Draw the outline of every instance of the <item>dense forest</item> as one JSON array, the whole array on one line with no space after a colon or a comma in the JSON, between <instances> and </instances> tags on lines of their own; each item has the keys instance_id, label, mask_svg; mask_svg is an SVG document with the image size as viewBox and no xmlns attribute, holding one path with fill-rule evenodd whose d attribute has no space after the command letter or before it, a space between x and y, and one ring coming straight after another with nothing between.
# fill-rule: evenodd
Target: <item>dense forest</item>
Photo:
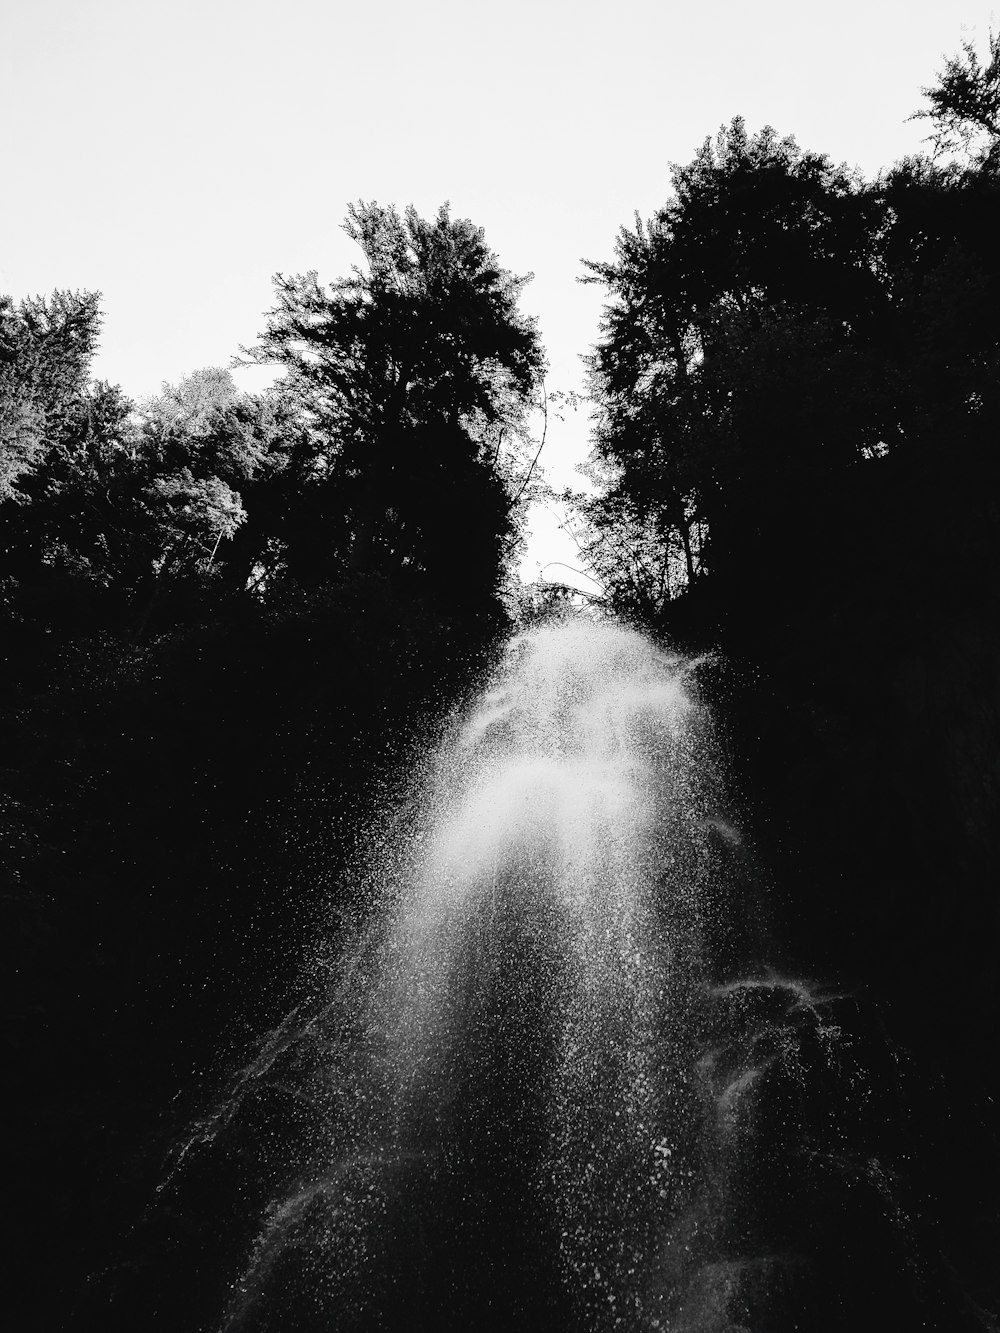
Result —
<instances>
[{"instance_id":1,"label":"dense forest","mask_svg":"<svg viewBox=\"0 0 1000 1333\"><path fill-rule=\"evenodd\" d=\"M194 1329L219 1312L260 1203L207 1182L229 1210L165 1221L151 1205L182 1131L307 984L299 966L311 920L335 898L364 822L476 683L511 626L564 608L572 594L554 585L517 589L512 572L536 484L545 357L534 322L518 308L525 281L505 269L472 222L361 203L347 213L360 264L342 280L278 276L267 326L240 356L283 372L266 393L241 393L228 369L204 368L141 404L89 373L102 326L98 294L64 291L0 305L0 587L3 621L2 784L5 1031L11 1165L10 1328ZM767 927L789 965L868 996L870 1020L906 1064L906 1190L928 1266L928 1327L992 1328L1000 1305L996 1076L1000 734L996 453L1000 420L1000 37L991 38L986 63L967 45L925 93L931 150L866 180L767 128L752 136L737 117L673 174L664 208L620 232L612 261L586 263L584 278L607 291L604 320L588 361L594 492L574 497L574 530L604 610L709 663L698 679L717 716L771 906Z\"/></svg>"}]
</instances>

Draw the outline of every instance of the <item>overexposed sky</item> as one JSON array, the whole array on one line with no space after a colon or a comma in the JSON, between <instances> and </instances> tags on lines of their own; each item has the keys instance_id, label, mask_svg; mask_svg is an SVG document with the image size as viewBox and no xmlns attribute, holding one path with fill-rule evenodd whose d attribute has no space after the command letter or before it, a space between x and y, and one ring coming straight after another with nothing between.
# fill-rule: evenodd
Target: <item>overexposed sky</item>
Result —
<instances>
[{"instance_id":1,"label":"overexposed sky","mask_svg":"<svg viewBox=\"0 0 1000 1333\"><path fill-rule=\"evenodd\" d=\"M610 258L617 228L654 211L669 195L669 163L689 161L704 137L740 113L753 133L766 124L869 175L918 147L927 126L906 121L947 56L967 37L983 49L997 9L986 0L760 0L755 1L571 0L357 0L0 0L0 137L4 196L0 217L0 290L17 297L62 287L101 290L106 319L96 372L138 397L205 365L226 365L240 344L253 342L271 302L271 274L317 269L322 281L340 276L356 261L355 247L339 229L349 201L361 198L432 213L443 200L482 227L506 268L536 274L521 302L538 319L550 362L549 389L581 388L580 357L596 338L601 293L578 284L580 258ZM567 485L586 450L586 420L552 421L545 454L555 486ZM551 559L572 560L552 518L540 514L525 574Z\"/></svg>"}]
</instances>

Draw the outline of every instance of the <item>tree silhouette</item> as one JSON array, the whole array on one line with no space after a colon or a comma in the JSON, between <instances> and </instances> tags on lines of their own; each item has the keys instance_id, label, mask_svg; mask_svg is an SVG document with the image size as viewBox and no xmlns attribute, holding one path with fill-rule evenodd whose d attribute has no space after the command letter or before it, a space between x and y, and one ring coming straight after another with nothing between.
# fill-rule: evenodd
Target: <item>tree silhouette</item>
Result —
<instances>
[{"instance_id":1,"label":"tree silhouette","mask_svg":"<svg viewBox=\"0 0 1000 1333\"><path fill-rule=\"evenodd\" d=\"M309 429L308 482L295 527L278 534L283 570L299 584L375 572L397 584L494 590L512 531L513 496L505 489L497 445L504 430L513 438L521 431L543 365L534 324L516 309L524 281L501 269L479 229L442 208L432 222L420 218L412 207L401 216L395 209L362 203L350 208L345 229L362 250L364 264L325 291L314 274L276 278L277 305L250 359L280 366L286 373L284 392L295 400Z\"/></svg>"},{"instance_id":2,"label":"tree silhouette","mask_svg":"<svg viewBox=\"0 0 1000 1333\"><path fill-rule=\"evenodd\" d=\"M1000 167L1000 31L987 36L988 60L982 65L973 42L963 41L960 53L947 59L936 84L921 90L931 105L915 112L911 119L929 119L934 128L930 140L935 158L956 152L986 170L995 171Z\"/></svg>"},{"instance_id":3,"label":"tree silhouette","mask_svg":"<svg viewBox=\"0 0 1000 1333\"><path fill-rule=\"evenodd\" d=\"M825 429L820 420L839 401L832 393L821 405L796 392L783 399L777 385L810 383L822 361L828 380L841 376L844 351L870 324L881 297L875 273L878 206L847 173L768 128L752 138L739 118L704 145L690 165L673 169L674 197L651 221L620 232L613 263L586 262L587 280L604 283L611 295L589 371L596 406L595 457L611 472L618 513L628 508L647 534L656 529L682 552L689 584L703 566L719 569L739 561L752 530L772 529L804 498L795 474L801 469L804 428L823 430L811 458L851 460L865 447L857 432ZM590 518L606 522L592 507Z\"/></svg>"}]
</instances>

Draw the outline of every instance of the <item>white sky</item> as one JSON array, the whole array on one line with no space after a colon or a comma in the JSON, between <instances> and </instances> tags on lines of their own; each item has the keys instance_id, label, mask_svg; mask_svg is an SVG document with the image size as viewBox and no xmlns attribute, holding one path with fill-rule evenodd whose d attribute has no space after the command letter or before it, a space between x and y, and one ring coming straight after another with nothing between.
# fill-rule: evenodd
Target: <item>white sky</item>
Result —
<instances>
[{"instance_id":1,"label":"white sky","mask_svg":"<svg viewBox=\"0 0 1000 1333\"><path fill-rule=\"evenodd\" d=\"M844 0L823 6L803 0L707 0L683 4L665 0L423 0L0 0L0 160L6 197L0 214L0 290L17 297L62 287L100 290L107 321L95 373L138 397L205 365L226 365L240 344L253 342L271 302L271 274L316 268L327 282L350 269L356 249L339 229L349 201L361 198L432 213L443 200L482 227L506 268L536 274L521 302L538 319L550 362L549 389L581 388L580 357L596 339L600 289L579 286L580 258L609 258L618 227L653 212L668 196L670 162L688 162L705 137L740 113L753 133L766 124L869 175L918 147L926 125L905 122L943 62L968 37L983 51L996 8L980 0ZM552 421L544 458L556 487L574 483L573 467L586 453L586 420ZM552 516L540 514L524 574L532 578L541 563L574 559Z\"/></svg>"}]
</instances>

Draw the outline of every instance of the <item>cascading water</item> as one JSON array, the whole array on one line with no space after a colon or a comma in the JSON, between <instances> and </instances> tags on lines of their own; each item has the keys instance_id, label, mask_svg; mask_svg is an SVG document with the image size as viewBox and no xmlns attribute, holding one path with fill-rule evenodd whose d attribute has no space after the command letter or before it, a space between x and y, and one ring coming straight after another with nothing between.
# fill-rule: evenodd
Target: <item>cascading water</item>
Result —
<instances>
[{"instance_id":1,"label":"cascading water","mask_svg":"<svg viewBox=\"0 0 1000 1333\"><path fill-rule=\"evenodd\" d=\"M736 833L721 818L705 718L684 686L688 668L628 629L580 617L543 626L514 639L472 714L451 734L416 785L410 820L369 859L357 940L322 964L327 998L307 1020L293 1016L274 1033L229 1100L188 1144L187 1156L208 1150L238 1120L250 1089L266 1088L276 1108L255 1125L253 1152L269 1154L272 1200L245 1273L234 1286L225 1330L523 1328L771 1333L800 1326L800 1236L815 1200L795 1201L791 1179L808 1158L814 1175L868 1181L888 1249L905 1250L889 1174L850 1126L863 1071L834 1018L846 1002L751 967L759 953L751 905L732 906ZM819 1313L810 1328L847 1327Z\"/></svg>"}]
</instances>

